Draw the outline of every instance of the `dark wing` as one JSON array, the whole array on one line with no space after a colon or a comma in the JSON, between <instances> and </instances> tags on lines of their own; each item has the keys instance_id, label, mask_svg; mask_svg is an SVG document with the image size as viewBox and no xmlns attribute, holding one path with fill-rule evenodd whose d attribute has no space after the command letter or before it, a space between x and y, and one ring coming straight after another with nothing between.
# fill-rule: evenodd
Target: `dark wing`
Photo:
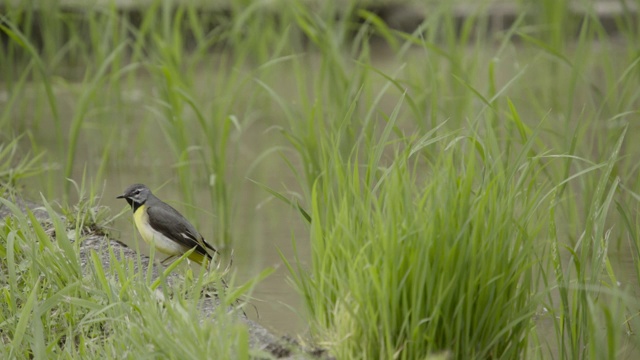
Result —
<instances>
[{"instance_id":1,"label":"dark wing","mask_svg":"<svg viewBox=\"0 0 640 360\"><path fill-rule=\"evenodd\" d=\"M186 247L191 248L195 247L195 251L206 257L212 258L211 252L217 253L216 249L205 241L192 224L176 210L164 203L160 203L147 207L149 222L153 228L167 237Z\"/></svg>"}]
</instances>

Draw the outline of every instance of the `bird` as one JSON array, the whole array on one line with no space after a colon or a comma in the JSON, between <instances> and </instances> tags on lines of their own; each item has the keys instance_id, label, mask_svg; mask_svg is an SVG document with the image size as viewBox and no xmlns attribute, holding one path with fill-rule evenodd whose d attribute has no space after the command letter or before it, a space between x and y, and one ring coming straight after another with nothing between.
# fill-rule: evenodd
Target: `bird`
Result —
<instances>
[{"instance_id":1,"label":"bird","mask_svg":"<svg viewBox=\"0 0 640 360\"><path fill-rule=\"evenodd\" d=\"M182 255L193 248L195 250L189 255L189 259L202 265L206 259L210 261L219 253L214 246L208 243L190 222L178 211L155 196L148 187L143 184L133 184L126 189L122 195L117 196L118 199L125 199L132 208L135 224L143 240L160 252L169 256L162 263Z\"/></svg>"}]
</instances>

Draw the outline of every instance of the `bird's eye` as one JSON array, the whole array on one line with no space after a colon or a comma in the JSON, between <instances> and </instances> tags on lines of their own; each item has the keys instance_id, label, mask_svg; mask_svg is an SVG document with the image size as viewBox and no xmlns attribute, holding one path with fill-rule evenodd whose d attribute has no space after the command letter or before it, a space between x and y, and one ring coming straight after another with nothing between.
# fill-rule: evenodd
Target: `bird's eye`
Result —
<instances>
[{"instance_id":1,"label":"bird's eye","mask_svg":"<svg viewBox=\"0 0 640 360\"><path fill-rule=\"evenodd\" d=\"M140 194L140 190L138 189L134 191L134 195L136 195Z\"/></svg>"}]
</instances>

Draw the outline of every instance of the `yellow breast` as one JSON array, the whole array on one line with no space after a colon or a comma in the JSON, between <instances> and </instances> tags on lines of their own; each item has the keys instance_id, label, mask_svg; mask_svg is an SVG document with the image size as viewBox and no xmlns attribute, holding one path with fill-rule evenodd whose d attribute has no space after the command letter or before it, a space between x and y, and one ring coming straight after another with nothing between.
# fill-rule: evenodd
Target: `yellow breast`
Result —
<instances>
[{"instance_id":1,"label":"yellow breast","mask_svg":"<svg viewBox=\"0 0 640 360\"><path fill-rule=\"evenodd\" d=\"M134 213L134 222L140 234L144 241L152 246L155 246L156 250L168 255L180 255L188 249L152 228L149 223L147 209L146 205L141 205Z\"/></svg>"}]
</instances>

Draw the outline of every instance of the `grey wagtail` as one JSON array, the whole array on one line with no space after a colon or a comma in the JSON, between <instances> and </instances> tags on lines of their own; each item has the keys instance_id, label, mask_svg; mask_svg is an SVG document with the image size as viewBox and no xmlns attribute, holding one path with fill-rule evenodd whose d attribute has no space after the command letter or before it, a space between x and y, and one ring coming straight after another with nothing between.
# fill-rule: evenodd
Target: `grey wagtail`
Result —
<instances>
[{"instance_id":1,"label":"grey wagtail","mask_svg":"<svg viewBox=\"0 0 640 360\"><path fill-rule=\"evenodd\" d=\"M127 188L123 194L116 197L125 199L132 208L135 224L144 241L153 246L162 253L170 256L162 262L183 254L194 247L195 251L188 258L202 265L205 258L211 260L218 251L208 243L189 221L176 210L153 195L149 188L142 184L134 184Z\"/></svg>"}]
</instances>

